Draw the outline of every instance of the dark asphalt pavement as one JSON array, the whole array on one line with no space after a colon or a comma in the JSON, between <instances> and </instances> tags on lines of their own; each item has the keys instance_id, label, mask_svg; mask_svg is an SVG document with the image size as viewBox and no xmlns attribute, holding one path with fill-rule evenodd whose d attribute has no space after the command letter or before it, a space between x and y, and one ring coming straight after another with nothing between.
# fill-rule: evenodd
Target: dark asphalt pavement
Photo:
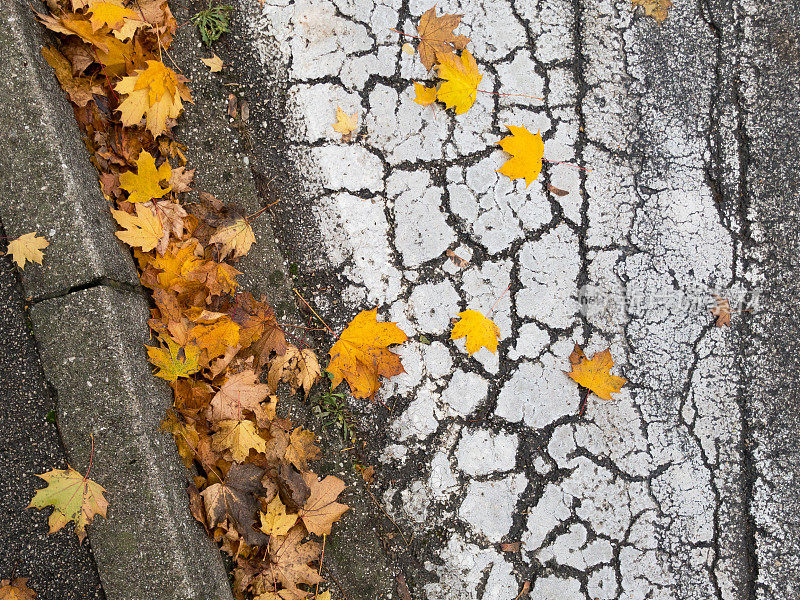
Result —
<instances>
[{"instance_id":1,"label":"dark asphalt pavement","mask_svg":"<svg viewBox=\"0 0 800 600\"><path fill-rule=\"evenodd\" d=\"M29 577L28 584L42 600L105 599L87 538L81 546L74 532L69 527L49 536L47 522L50 510L25 509L36 489L44 487L43 481L34 476L54 468L65 468L66 459L56 425L47 420L48 412L54 409L54 399L48 389L25 312L24 299L13 264L6 255L0 258L0 396L3 402L0 418L0 520L0 578ZM83 473L87 465L72 465ZM3 240L0 250L4 251L7 241Z\"/></svg>"}]
</instances>

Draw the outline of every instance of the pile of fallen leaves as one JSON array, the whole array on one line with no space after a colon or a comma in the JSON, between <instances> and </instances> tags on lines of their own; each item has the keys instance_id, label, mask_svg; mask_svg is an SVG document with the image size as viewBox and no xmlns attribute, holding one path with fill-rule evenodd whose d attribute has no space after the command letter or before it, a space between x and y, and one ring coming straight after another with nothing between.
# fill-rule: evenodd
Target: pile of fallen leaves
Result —
<instances>
[{"instance_id":1,"label":"pile of fallen leaves","mask_svg":"<svg viewBox=\"0 0 800 600\"><path fill-rule=\"evenodd\" d=\"M181 145L173 138L172 128L191 96L186 80L162 61L178 26L165 0L48 0L49 15L37 15L43 24L58 35L59 45L42 50L71 101L113 216L120 228L116 235L132 248L144 286L152 290L151 327L154 345L148 347L149 359L174 390L174 405L162 426L175 437L181 457L195 475L188 491L192 513L236 563L235 590L239 597L306 599L322 578L313 563L320 559L321 546L309 536L325 536L348 507L336 501L345 484L334 476L320 480L308 464L320 454L314 435L276 414L278 385L307 393L321 374L315 353L289 344L265 298L257 299L239 288L234 262L248 252L255 239L248 216L201 191L197 202L185 201L194 179ZM80 537L94 513L105 514L105 503L99 509L87 500L86 487L94 482L71 469L44 475L50 486L39 492L32 506L55 506L50 528L56 530L72 520ZM60 501L64 486L71 488L70 503ZM103 499L100 486L90 495Z\"/></svg>"}]
</instances>

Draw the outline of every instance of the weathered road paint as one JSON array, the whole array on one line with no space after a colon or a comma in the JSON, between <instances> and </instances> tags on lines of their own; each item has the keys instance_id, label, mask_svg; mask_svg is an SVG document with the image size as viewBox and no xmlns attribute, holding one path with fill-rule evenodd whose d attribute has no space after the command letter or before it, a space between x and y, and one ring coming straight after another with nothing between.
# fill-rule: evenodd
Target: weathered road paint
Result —
<instances>
[{"instance_id":1,"label":"weathered road paint","mask_svg":"<svg viewBox=\"0 0 800 600\"><path fill-rule=\"evenodd\" d=\"M632 10L629 0L439 1L438 11L465 14L459 32L470 35L486 91L544 97L544 103L517 96L480 93L474 106L462 117L413 103L413 81L428 78L417 57L402 53L397 29L408 32L431 3L420 0L267 0L263 5L241 0L240 38L255 54L246 82L256 97L255 158L269 175L278 174L278 235L305 270L317 269L320 292L312 300L340 326L362 309L377 306L413 338L401 351L407 373L386 384L382 399L393 411L365 403L359 407L377 426L370 443L388 511L419 541L413 549L427 573L408 573L417 598L511 600L530 579L533 599L745 600L788 597L797 590L797 523L769 500L770 489L793 507L798 464L771 463L770 452L790 449L791 425L771 442L769 417L782 414L767 397L750 404L748 375L767 377L753 348L770 344L764 334L750 346L743 335L758 329L759 313L734 315L735 329L716 329L705 307L713 288L733 295L760 285L765 236L742 194L760 189L750 178L747 122L758 128L758 73L772 57L758 42L770 29L757 19L762 9L783 29L785 53L799 52L796 31L785 25L779 6L763 9L750 2L677 3L662 26ZM579 392L563 372L575 341L592 353L610 345L618 367L630 382L614 402L591 399L586 415L578 416ZM589 171L547 163L540 178L528 188L495 173L505 159L496 145L509 123L543 133L546 159L581 164ZM471 358L447 337L452 316L467 307L487 311L510 283L492 315L504 336L496 357L483 350ZM337 107L360 114L355 143L343 144L332 128ZM799 80L796 65L781 89L777 68L769 72L782 102ZM791 120L776 118L751 135L763 143L776 123L791 130ZM500 552L500 541L522 541L521 555ZM584 313L578 300L588 287L597 298ZM460 270L444 254L449 248L471 264ZM560 197L547 192L547 182L569 193ZM786 257L775 260L774 269L791 269ZM761 402L767 415L754 425ZM783 232L797 246L797 233Z\"/></svg>"}]
</instances>

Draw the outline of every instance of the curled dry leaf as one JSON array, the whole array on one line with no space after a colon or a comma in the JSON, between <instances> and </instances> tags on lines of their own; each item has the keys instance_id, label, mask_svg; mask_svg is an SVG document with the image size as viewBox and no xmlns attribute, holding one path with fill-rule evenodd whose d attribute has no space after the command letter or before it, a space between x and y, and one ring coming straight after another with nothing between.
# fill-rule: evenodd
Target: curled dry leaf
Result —
<instances>
[{"instance_id":1,"label":"curled dry leaf","mask_svg":"<svg viewBox=\"0 0 800 600\"><path fill-rule=\"evenodd\" d=\"M611 393L618 393L627 380L623 377L611 375L610 371L614 363L609 349L596 353L590 360L577 343L569 358L572 367L568 375L581 386L590 390L603 399L612 400Z\"/></svg>"},{"instance_id":2,"label":"curled dry leaf","mask_svg":"<svg viewBox=\"0 0 800 600\"><path fill-rule=\"evenodd\" d=\"M12 259L20 269L24 269L26 261L41 264L44 257L43 251L50 243L43 237L37 236L37 232L31 232L22 235L8 243L7 253L11 255Z\"/></svg>"},{"instance_id":3,"label":"curled dry leaf","mask_svg":"<svg viewBox=\"0 0 800 600\"><path fill-rule=\"evenodd\" d=\"M469 265L469 261L459 256L453 251L448 249L446 252L446 256L459 268L465 268Z\"/></svg>"},{"instance_id":4,"label":"curled dry leaf","mask_svg":"<svg viewBox=\"0 0 800 600\"><path fill-rule=\"evenodd\" d=\"M106 517L108 502L103 495L106 491L103 487L68 466L66 470L54 470L36 475L47 483L47 487L38 490L27 507L41 509L51 505L54 509L49 519L50 533L57 531L69 523L74 521L74 530L81 542L86 536L85 527L90 524L95 515Z\"/></svg>"},{"instance_id":5,"label":"curled dry leaf","mask_svg":"<svg viewBox=\"0 0 800 600\"><path fill-rule=\"evenodd\" d=\"M711 309L711 313L716 319L715 324L717 327L730 326L731 320L731 308L729 300L715 295L714 297L716 305Z\"/></svg>"},{"instance_id":6,"label":"curled dry leaf","mask_svg":"<svg viewBox=\"0 0 800 600\"><path fill-rule=\"evenodd\" d=\"M459 320L454 326L451 333L451 339L459 339L466 336L466 348L469 355L471 355L478 351L481 347L485 347L493 353L496 353L498 341L500 337L500 331L496 324L491 320L478 311L468 309L458 314Z\"/></svg>"},{"instance_id":7,"label":"curled dry leaf","mask_svg":"<svg viewBox=\"0 0 800 600\"><path fill-rule=\"evenodd\" d=\"M296 346L289 345L284 354L276 357L273 361L268 374L268 383L273 392L277 391L278 383L284 382L289 384L292 396L300 389L304 390L306 397L321 375L321 370L316 356L312 350L308 349L299 350Z\"/></svg>"}]
</instances>

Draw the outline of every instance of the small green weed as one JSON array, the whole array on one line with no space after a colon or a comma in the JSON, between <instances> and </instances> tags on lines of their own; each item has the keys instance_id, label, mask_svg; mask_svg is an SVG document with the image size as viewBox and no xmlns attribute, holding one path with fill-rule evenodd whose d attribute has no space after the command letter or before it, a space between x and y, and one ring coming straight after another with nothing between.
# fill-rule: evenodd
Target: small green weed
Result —
<instances>
[{"instance_id":1,"label":"small green weed","mask_svg":"<svg viewBox=\"0 0 800 600\"><path fill-rule=\"evenodd\" d=\"M229 21L229 12L233 10L233 6L223 5L212 5L212 0L209 0L208 8L200 11L192 17L191 21L197 26L204 43L208 46L220 39L222 34L229 32L230 28Z\"/></svg>"},{"instance_id":2,"label":"small green weed","mask_svg":"<svg viewBox=\"0 0 800 600\"><path fill-rule=\"evenodd\" d=\"M325 429L330 426L335 426L340 433L341 437L347 442L352 443L355 439L354 425L352 415L345 405L346 401L346 397L344 392L335 392L330 389L321 394L317 399L315 404L312 408L313 413L319 418L323 420L322 427ZM330 374L326 372L326 375L330 378Z\"/></svg>"}]
</instances>

